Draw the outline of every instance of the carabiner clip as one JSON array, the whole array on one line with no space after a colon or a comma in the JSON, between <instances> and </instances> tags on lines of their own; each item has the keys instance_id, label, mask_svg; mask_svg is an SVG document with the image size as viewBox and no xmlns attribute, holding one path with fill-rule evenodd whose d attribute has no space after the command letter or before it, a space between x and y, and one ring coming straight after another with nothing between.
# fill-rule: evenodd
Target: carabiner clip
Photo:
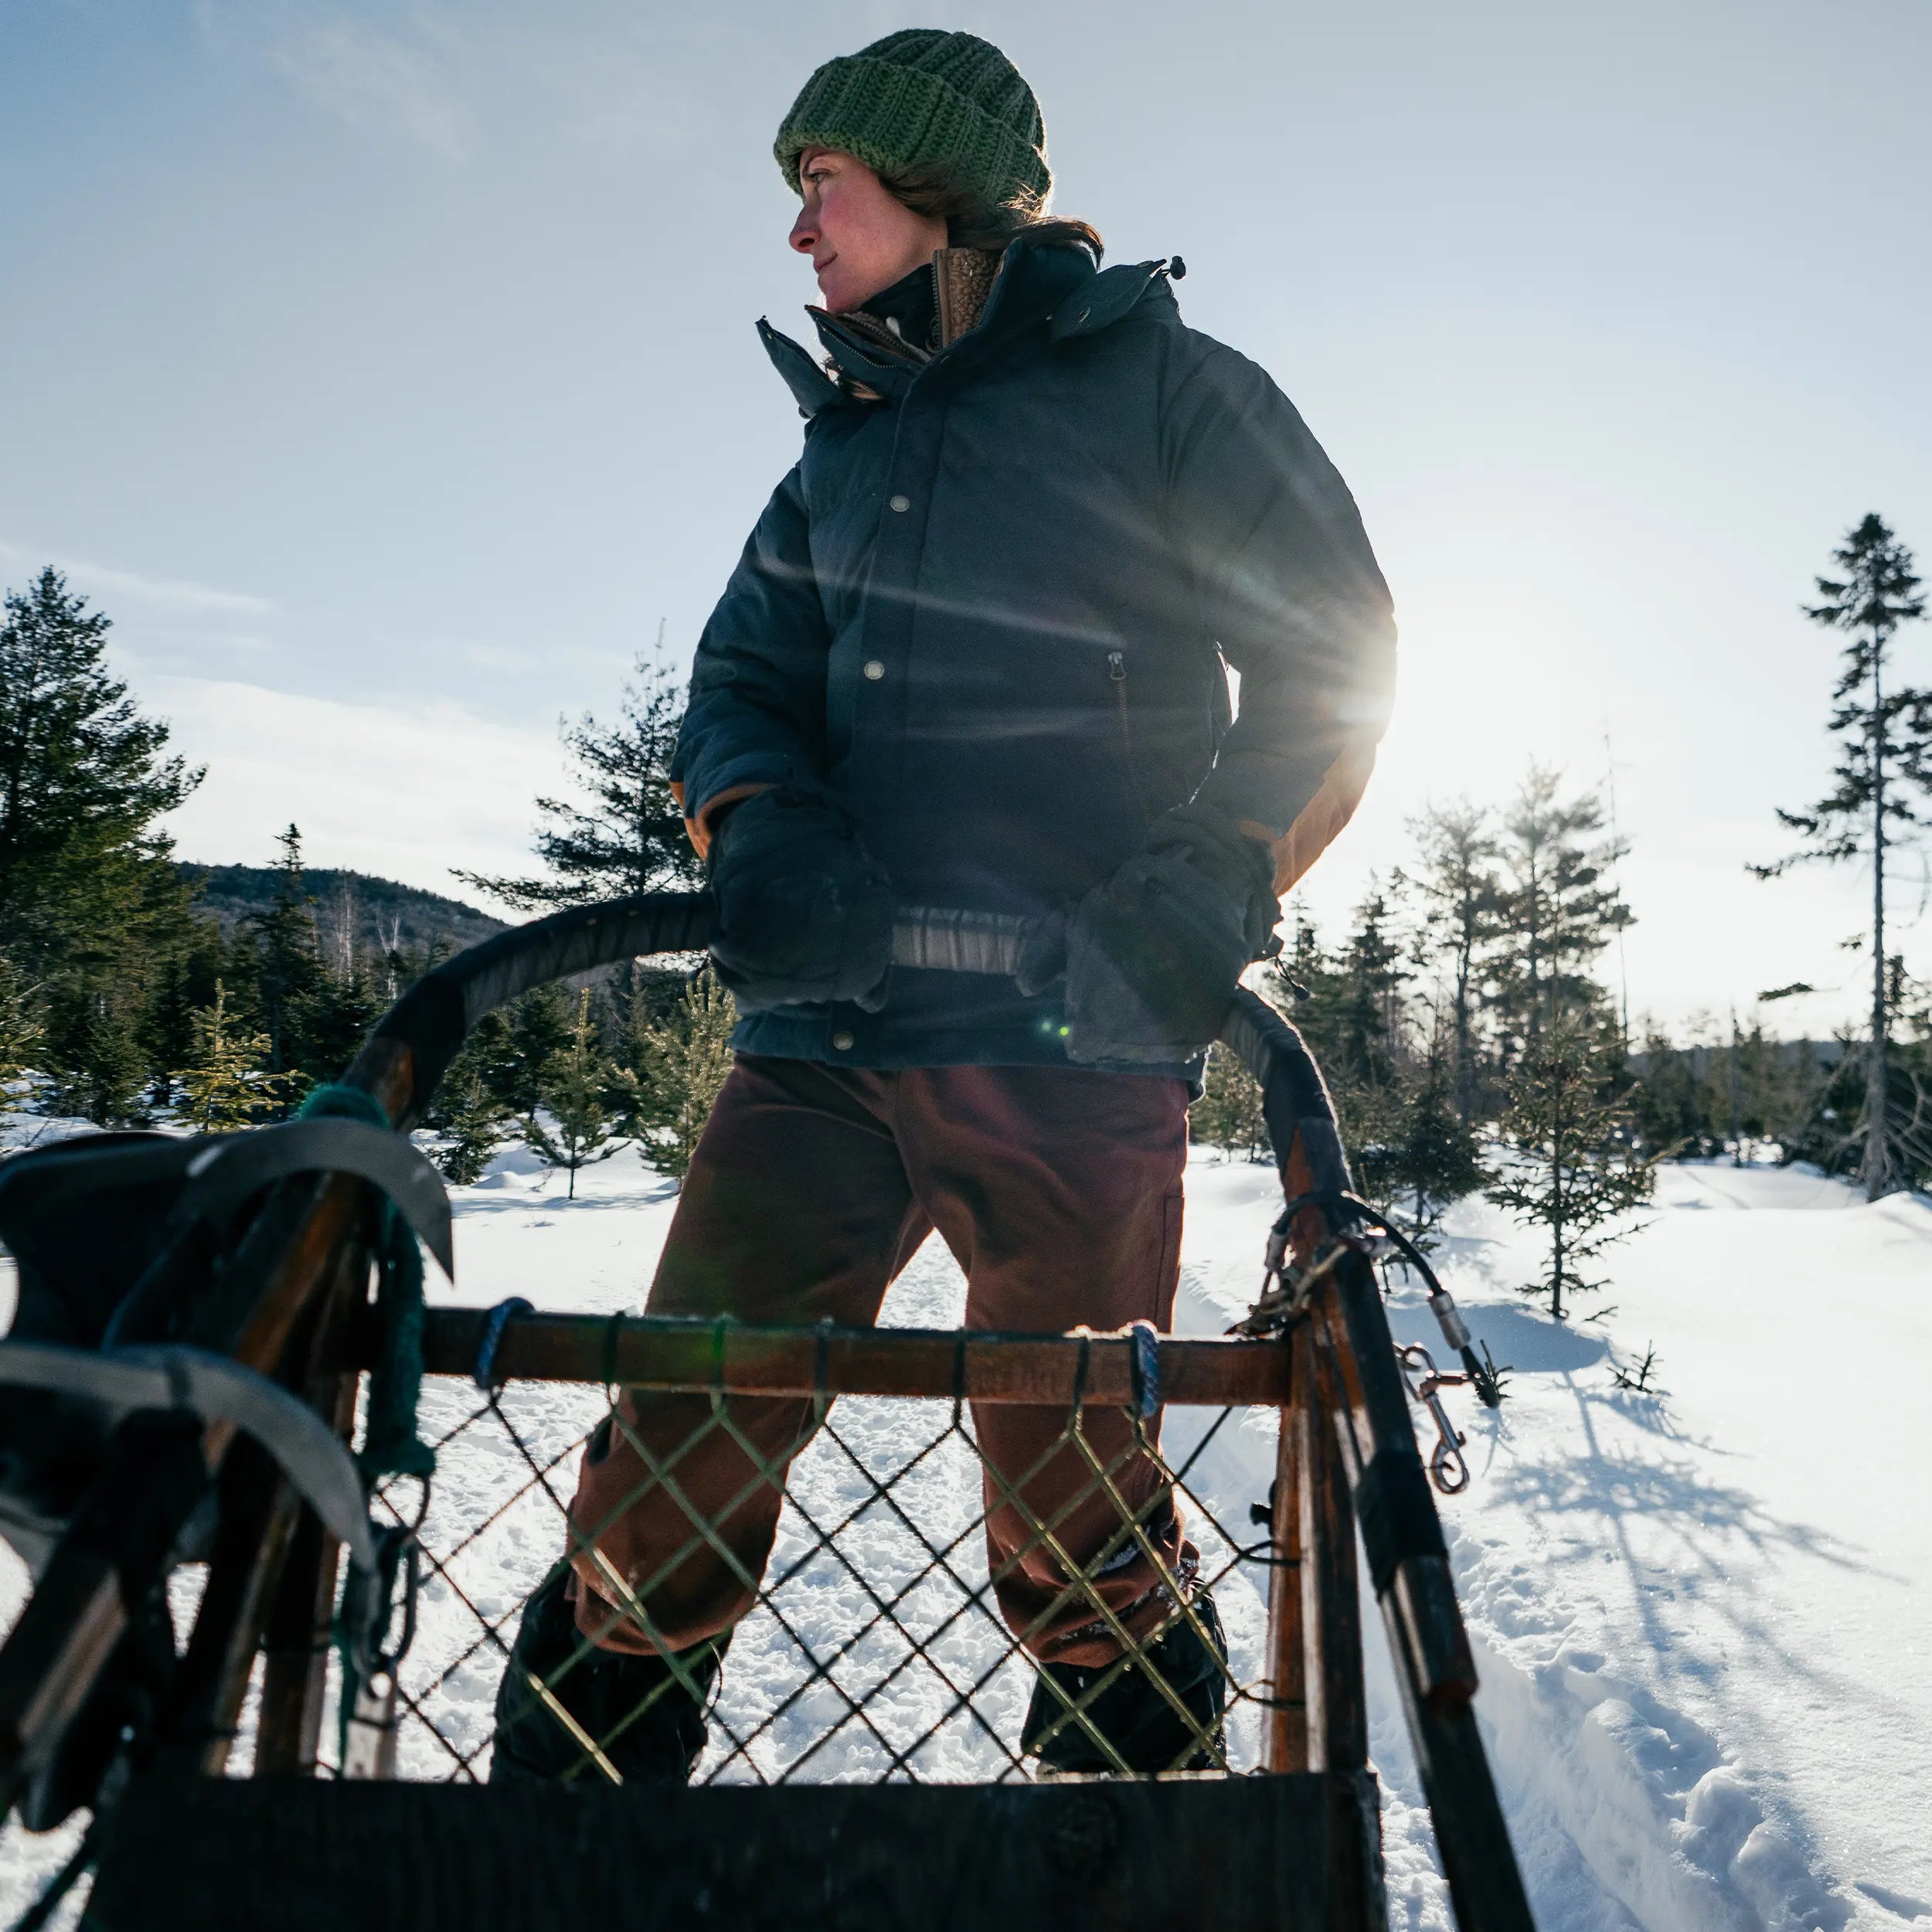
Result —
<instances>
[{"instance_id":1,"label":"carabiner clip","mask_svg":"<svg viewBox=\"0 0 1932 1932\"><path fill-rule=\"evenodd\" d=\"M1397 1347L1396 1353L1410 1397L1427 1410L1437 1430L1437 1439L1428 1460L1430 1477L1439 1494L1453 1496L1468 1487L1471 1474L1462 1450L1467 1438L1454 1427L1439 1395L1441 1389L1464 1385L1471 1378L1461 1374L1445 1374L1437 1371L1427 1349L1420 1343Z\"/></svg>"}]
</instances>

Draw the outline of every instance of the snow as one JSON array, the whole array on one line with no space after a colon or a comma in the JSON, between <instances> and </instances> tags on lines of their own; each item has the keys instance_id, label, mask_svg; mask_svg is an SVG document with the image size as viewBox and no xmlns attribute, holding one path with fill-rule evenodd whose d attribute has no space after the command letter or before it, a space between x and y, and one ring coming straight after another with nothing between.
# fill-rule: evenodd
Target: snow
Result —
<instances>
[{"instance_id":1,"label":"snow","mask_svg":"<svg viewBox=\"0 0 1932 1932\"><path fill-rule=\"evenodd\" d=\"M1484 1683L1478 1706L1540 1925L1548 1932L1893 1927L1932 1918L1932 1658L1923 1611L1932 1581L1932 1512L1924 1502L1919 1365L1932 1362L1932 1204L1907 1196L1867 1207L1842 1185L1799 1170L1679 1165L1663 1169L1656 1209L1606 1262L1611 1285L1573 1321L1554 1325L1515 1287L1535 1272L1534 1240L1480 1202L1458 1209L1438 1264L1475 1331L1514 1371L1499 1414L1451 1394L1475 1479L1442 1509ZM456 1199L459 1284L431 1294L473 1304L520 1294L542 1308L612 1312L640 1306L675 1194L627 1157L580 1175L576 1202L527 1154L510 1153ZM949 1430L949 1405L848 1402L798 1471L794 1491L812 1521L829 1527L866 1496L852 1459L879 1477L918 1458L893 1495L930 1537L957 1546L901 1609L952 1672L997 1660L992 1627L970 1604L985 1580L971 1447ZM487 1415L446 1448L429 1529L432 1539L509 1506L454 1566L454 1580L487 1616L509 1613L553 1558L576 1440L600 1411L597 1392L524 1386L503 1398L550 1492ZM1216 1333L1251 1300L1277 1186L1270 1169L1201 1155L1191 1167L1178 1329ZM821 1550L780 1594L784 1621L811 1643L850 1640L925 1560L889 1508L873 1504L838 1539L850 1564ZM1383 1782L1392 1923L1402 1932L1452 1925L1382 1645L1370 1619L1371 1747ZM896 1670L870 1729L850 1720L805 1767L810 1777L869 1777L947 1705L930 1668L877 1631L856 1638L833 1676L855 1696ZM921 1776L996 1776L1026 1698L1025 1669L1009 1662L947 1726L915 1761ZM730 1655L717 1730L747 1736L801 1682L798 1652L770 1614L740 1630ZM1224 1427L1193 1472L1206 1502L1232 1528L1266 1488L1273 1440L1260 1417ZM886 1319L927 1325L957 1320L964 1284L938 1243L926 1247L889 1298ZM849 1708L821 1682L748 1743L764 1776L791 1763ZM464 1753L485 1748L496 1665L481 1652L438 1695L435 1719ZM450 1587L430 1587L412 1672L455 1659L477 1628ZM0 1835L0 1913L15 1913L68 1839ZM1238 1570L1218 1589L1240 1675L1254 1672L1262 1631L1257 1580ZM1390 1313L1399 1339L1439 1342L1419 1288L1396 1281ZM480 1406L473 1391L441 1383L426 1392L425 1423L448 1429ZM419 1729L406 1734L405 1772L447 1776L451 1759ZM1619 1390L1611 1373L1655 1346L1657 1393ZM787 1517L778 1563L811 1549L803 1519ZM1202 1424L1172 1411L1169 1455L1185 1455ZM10 1620L21 1580L0 1576L0 1621Z\"/></svg>"},{"instance_id":2,"label":"snow","mask_svg":"<svg viewBox=\"0 0 1932 1932\"><path fill-rule=\"evenodd\" d=\"M1932 1335L1923 1280L1932 1253L1932 1208L1910 1196L1866 1207L1849 1189L1804 1173L1683 1165L1664 1170L1655 1217L1613 1257L1604 1318L1559 1328L1510 1297L1530 1261L1522 1237L1478 1205L1463 1212L1444 1272L1477 1332L1519 1370L1499 1417L1471 1413L1471 1494L1448 1505L1459 1588L1475 1633L1497 1766L1545 1924L1617 1924L1584 1896L1593 1888L1644 1927L1887 1926L1932 1910L1932 1654L1923 1630L1924 1590L1932 1581L1932 1522L1912 1432L1927 1409L1914 1383ZM1655 1345L1662 1395L1616 1389L1609 1371ZM1426 1334L1426 1315L1407 1297L1396 1322L1403 1339ZM1398 1750L1376 1744L1396 1782Z\"/></svg>"}]
</instances>

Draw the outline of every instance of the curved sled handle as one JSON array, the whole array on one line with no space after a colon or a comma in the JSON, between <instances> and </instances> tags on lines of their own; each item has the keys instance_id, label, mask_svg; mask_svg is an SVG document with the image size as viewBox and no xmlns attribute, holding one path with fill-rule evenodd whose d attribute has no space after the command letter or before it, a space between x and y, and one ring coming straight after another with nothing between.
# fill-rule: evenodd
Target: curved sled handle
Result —
<instances>
[{"instance_id":1,"label":"curved sled handle","mask_svg":"<svg viewBox=\"0 0 1932 1932\"><path fill-rule=\"evenodd\" d=\"M183 1346L138 1347L105 1352L46 1343L0 1341L0 1385L38 1388L91 1398L117 1411L188 1411L203 1420L226 1420L261 1444L318 1517L363 1568L372 1566L375 1555L360 1477L345 1446L320 1415L289 1392L228 1357Z\"/></svg>"},{"instance_id":2,"label":"curved sled handle","mask_svg":"<svg viewBox=\"0 0 1932 1932\"><path fill-rule=\"evenodd\" d=\"M404 1129L415 1124L468 1034L488 1012L553 980L640 957L705 951L716 928L715 903L709 893L651 894L566 910L494 936L433 969L407 992L378 1024L347 1077L349 1083L380 1092L396 1049L407 1051L409 1092L390 1104L393 1124ZM1285 1164L1298 1128L1316 1192L1345 1192L1350 1185L1326 1088L1298 1032L1263 1000L1246 989L1237 989L1220 1037L1262 1083L1277 1158ZM894 915L892 963L903 967L1012 977L1040 920L971 910L906 905Z\"/></svg>"},{"instance_id":3,"label":"curved sled handle","mask_svg":"<svg viewBox=\"0 0 1932 1932\"><path fill-rule=\"evenodd\" d=\"M219 1137L196 1155L185 1169L189 1184L175 1213L181 1219L216 1218L271 1182L299 1173L331 1172L354 1175L375 1185L393 1203L450 1279L454 1279L451 1209L443 1179L430 1162L410 1143L389 1130L354 1118L318 1114L245 1133Z\"/></svg>"}]
</instances>

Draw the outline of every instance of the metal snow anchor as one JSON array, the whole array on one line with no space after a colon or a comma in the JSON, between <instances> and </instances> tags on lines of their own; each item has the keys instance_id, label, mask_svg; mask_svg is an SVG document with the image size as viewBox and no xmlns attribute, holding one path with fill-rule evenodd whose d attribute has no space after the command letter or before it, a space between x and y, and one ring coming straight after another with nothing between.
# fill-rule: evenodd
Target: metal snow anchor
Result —
<instances>
[{"instance_id":1,"label":"metal snow anchor","mask_svg":"<svg viewBox=\"0 0 1932 1932\"><path fill-rule=\"evenodd\" d=\"M1443 1389L1469 1385L1473 1379L1468 1374L1439 1372L1427 1347L1418 1343L1398 1347L1396 1352L1410 1397L1428 1410L1438 1435L1430 1454L1430 1477L1440 1493L1447 1496L1460 1493L1468 1484L1471 1475L1462 1450L1467 1438L1453 1427L1438 1393Z\"/></svg>"}]
</instances>

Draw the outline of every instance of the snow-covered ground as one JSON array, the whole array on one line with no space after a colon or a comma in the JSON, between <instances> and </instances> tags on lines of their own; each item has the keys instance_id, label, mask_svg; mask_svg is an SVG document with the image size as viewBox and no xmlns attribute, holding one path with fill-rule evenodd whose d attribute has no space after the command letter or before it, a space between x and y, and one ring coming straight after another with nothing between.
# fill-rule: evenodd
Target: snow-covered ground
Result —
<instances>
[{"instance_id":1,"label":"snow-covered ground","mask_svg":"<svg viewBox=\"0 0 1932 1932\"><path fill-rule=\"evenodd\" d=\"M1746 1932L1747 1928L1932 1926L1932 1643L1924 1631L1932 1541L1917 1425L1932 1420L1917 1379L1932 1359L1932 1206L1908 1196L1867 1209L1843 1187L1794 1172L1689 1165L1664 1170L1656 1213L1609 1260L1601 1318L1553 1325L1515 1291L1535 1270L1532 1240L1480 1202L1459 1211L1440 1264L1476 1331L1515 1372L1499 1415L1452 1396L1475 1474L1470 1491L1444 1506L1459 1583L1485 1676L1479 1707L1539 1921L1547 1932ZM580 1177L577 1202L520 1154L457 1196L458 1287L433 1294L474 1304L519 1293L541 1307L614 1311L640 1304L675 1196L627 1155ZM1271 1170L1201 1157L1191 1168L1179 1328L1216 1333L1250 1301L1277 1187ZM1379 1636L1371 1631L1372 1742L1384 1784L1393 1923L1408 1932L1451 1923ZM500 1614L540 1575L556 1550L554 1507L533 1493L475 1549L459 1580L485 1614ZM501 1431L476 1428L446 1451L437 1508L444 1522L476 1519L528 1473ZM735 1643L719 1716L742 1732L798 1675L795 1654L768 1617ZM944 1429L944 1409L852 1402L836 1412L839 1432L876 1473ZM1250 1425L1220 1437L1199 1471L1205 1498L1231 1526L1264 1490L1273 1449L1264 1429ZM906 1500L928 1530L963 1528L975 1512L970 1450L953 1440L920 1465ZM505 1400L539 1459L562 1453L598 1413L594 1393L521 1388ZM887 1320L942 1325L957 1319L964 1284L936 1241L924 1250L888 1301ZM808 1638L856 1626L863 1593L825 1559L802 1577L787 1611ZM437 1701L437 1722L464 1749L485 1743L495 1667L480 1658ZM844 1452L827 1443L799 1468L798 1490L816 1517L864 1492ZM998 1749L973 1723L957 1719L920 1764L927 1775L991 1775ZM0 1835L0 1913L15 1913L61 1842ZM413 1668L454 1655L475 1628L447 1590L431 1589ZM838 1694L822 1689L755 1747L768 1770L838 1713ZM1259 1594L1240 1575L1222 1587L1238 1667L1259 1646ZM910 1671L886 1701L881 1729L913 1733L931 1711L937 1686ZM995 1729L1016 1732L1025 1679L1009 1668L983 1700ZM1420 1292L1397 1286L1391 1314L1400 1339L1437 1340ZM475 1405L469 1391L442 1383L427 1393L425 1423L446 1428ZM878 1740L850 1733L814 1773L862 1775ZM1659 1394L1619 1391L1611 1372L1655 1345ZM896 1659L860 1647L842 1669L855 1689ZM420 1736L406 1747L406 1767L436 1775L438 1749ZM883 1512L855 1546L893 1559ZM984 1577L974 1536L957 1557L968 1585ZM0 1575L0 1624L10 1620L20 1580ZM1169 1450L1185 1448L1189 1424L1170 1418ZM943 1592L920 1612L938 1621L957 1597ZM803 1544L790 1523L779 1556Z\"/></svg>"},{"instance_id":2,"label":"snow-covered ground","mask_svg":"<svg viewBox=\"0 0 1932 1932\"><path fill-rule=\"evenodd\" d=\"M1845 1187L1798 1172L1689 1165L1665 1168L1650 1223L1610 1255L1601 1318L1556 1325L1514 1291L1535 1267L1530 1240L1480 1202L1459 1211L1440 1267L1475 1329L1515 1372L1498 1415L1461 1403L1475 1481L1443 1509L1485 1684L1478 1705L1540 1923L1547 1928L1889 1927L1932 1917L1932 1645L1924 1625L1932 1576L1932 1519L1917 1434L1932 1418L1920 1380L1932 1344L1932 1206L1908 1196L1866 1208ZM1185 1281L1190 1318L1204 1327L1250 1291L1253 1227L1274 1186L1267 1172L1200 1165L1192 1172ZM1393 1917L1398 1927L1447 1926L1415 1781L1383 1657L1371 1649L1372 1749L1386 1784ZM1612 1363L1634 1364L1654 1342L1662 1394L1640 1396L1614 1386ZM1399 1339L1434 1340L1420 1294L1397 1290L1392 1315Z\"/></svg>"}]
</instances>

